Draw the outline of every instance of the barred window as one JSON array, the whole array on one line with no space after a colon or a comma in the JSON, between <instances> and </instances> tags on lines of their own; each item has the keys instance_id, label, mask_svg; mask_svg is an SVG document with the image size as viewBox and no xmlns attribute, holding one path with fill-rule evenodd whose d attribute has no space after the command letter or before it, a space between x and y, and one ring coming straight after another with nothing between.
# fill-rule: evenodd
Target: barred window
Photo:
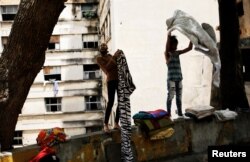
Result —
<instances>
[{"instance_id":1,"label":"barred window","mask_svg":"<svg viewBox=\"0 0 250 162\"><path fill-rule=\"evenodd\" d=\"M21 131L15 131L14 134L13 145L22 145L23 144L23 140L22 142L23 138L22 136L23 132Z\"/></svg>"},{"instance_id":2,"label":"barred window","mask_svg":"<svg viewBox=\"0 0 250 162\"><path fill-rule=\"evenodd\" d=\"M96 34L85 34L87 35L83 35L83 48L98 48L98 35Z\"/></svg>"},{"instance_id":3,"label":"barred window","mask_svg":"<svg viewBox=\"0 0 250 162\"><path fill-rule=\"evenodd\" d=\"M47 112L52 112L61 111L61 98L45 98L45 100L46 108Z\"/></svg>"},{"instance_id":4,"label":"barred window","mask_svg":"<svg viewBox=\"0 0 250 162\"><path fill-rule=\"evenodd\" d=\"M100 99L101 101L101 97L99 96L87 96L85 97L86 105L86 110L90 111L93 110L100 110L102 109Z\"/></svg>"},{"instance_id":5,"label":"barred window","mask_svg":"<svg viewBox=\"0 0 250 162\"><path fill-rule=\"evenodd\" d=\"M90 64L88 65L83 65L84 73L84 79L97 79L101 78L101 75L99 66L96 64Z\"/></svg>"}]
</instances>

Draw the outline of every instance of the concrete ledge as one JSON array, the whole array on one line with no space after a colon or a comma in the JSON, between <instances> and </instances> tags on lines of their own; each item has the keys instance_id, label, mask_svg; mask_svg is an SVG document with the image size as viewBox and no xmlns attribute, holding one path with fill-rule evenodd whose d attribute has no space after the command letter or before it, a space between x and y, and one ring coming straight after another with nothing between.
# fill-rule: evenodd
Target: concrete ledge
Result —
<instances>
[{"instance_id":1,"label":"concrete ledge","mask_svg":"<svg viewBox=\"0 0 250 162\"><path fill-rule=\"evenodd\" d=\"M169 138L152 141L144 137L143 133L137 127L133 126L132 143L135 160L135 162L150 162L148 161L157 162L163 161L170 162L176 162L183 161L183 157L191 162L192 161L204 161L206 158L207 147L211 145L239 144L250 143L250 131L249 127L250 123L250 113L242 113L238 115L237 119L223 122L219 122L215 117L207 121L199 121L199 122L189 119L175 121L173 126L175 133ZM120 162L120 131L112 131L109 135L102 132L98 132L86 135L72 137L71 140L61 145L59 156L62 162ZM39 148L34 145L12 150L12 151L7 154L0 156L0 162L26 162L37 154Z\"/></svg>"}]
</instances>

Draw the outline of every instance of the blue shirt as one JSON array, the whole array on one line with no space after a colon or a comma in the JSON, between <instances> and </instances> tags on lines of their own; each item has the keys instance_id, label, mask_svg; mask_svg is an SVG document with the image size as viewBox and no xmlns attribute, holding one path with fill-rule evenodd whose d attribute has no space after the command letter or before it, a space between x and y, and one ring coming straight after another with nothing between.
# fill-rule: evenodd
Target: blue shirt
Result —
<instances>
[{"instance_id":1,"label":"blue shirt","mask_svg":"<svg viewBox=\"0 0 250 162\"><path fill-rule=\"evenodd\" d=\"M169 63L167 64L168 68L168 80L171 81L181 81L183 79L182 74L181 67L180 63L179 54L178 52L173 52L175 53L171 53L170 56Z\"/></svg>"}]
</instances>

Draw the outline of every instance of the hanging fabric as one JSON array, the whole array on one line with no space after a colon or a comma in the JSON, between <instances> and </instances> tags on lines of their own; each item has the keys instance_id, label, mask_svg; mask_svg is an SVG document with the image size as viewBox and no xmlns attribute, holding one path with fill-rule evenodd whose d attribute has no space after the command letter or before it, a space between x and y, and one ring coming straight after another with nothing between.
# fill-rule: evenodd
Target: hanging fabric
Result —
<instances>
[{"instance_id":1,"label":"hanging fabric","mask_svg":"<svg viewBox=\"0 0 250 162\"><path fill-rule=\"evenodd\" d=\"M116 59L118 71L118 105L120 109L120 113L121 133L121 158L122 162L134 162L133 155L131 144L131 132L132 134L131 127L131 115L130 100L130 96L136 88L132 80L132 79L124 53L121 53Z\"/></svg>"}]
</instances>

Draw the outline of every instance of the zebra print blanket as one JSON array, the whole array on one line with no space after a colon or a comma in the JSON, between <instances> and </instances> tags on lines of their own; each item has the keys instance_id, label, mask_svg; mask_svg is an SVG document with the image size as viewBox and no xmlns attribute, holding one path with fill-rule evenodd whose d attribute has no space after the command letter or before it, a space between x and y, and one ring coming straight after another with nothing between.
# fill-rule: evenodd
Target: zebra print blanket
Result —
<instances>
[{"instance_id":1,"label":"zebra print blanket","mask_svg":"<svg viewBox=\"0 0 250 162\"><path fill-rule=\"evenodd\" d=\"M125 56L122 52L121 55L117 58L116 63L117 61L118 75L118 105L120 109L120 113L121 133L121 153L122 155L121 160L124 162L134 162L133 155L131 144L131 117L130 100L130 96L136 88L132 80L132 77L129 70Z\"/></svg>"}]
</instances>

